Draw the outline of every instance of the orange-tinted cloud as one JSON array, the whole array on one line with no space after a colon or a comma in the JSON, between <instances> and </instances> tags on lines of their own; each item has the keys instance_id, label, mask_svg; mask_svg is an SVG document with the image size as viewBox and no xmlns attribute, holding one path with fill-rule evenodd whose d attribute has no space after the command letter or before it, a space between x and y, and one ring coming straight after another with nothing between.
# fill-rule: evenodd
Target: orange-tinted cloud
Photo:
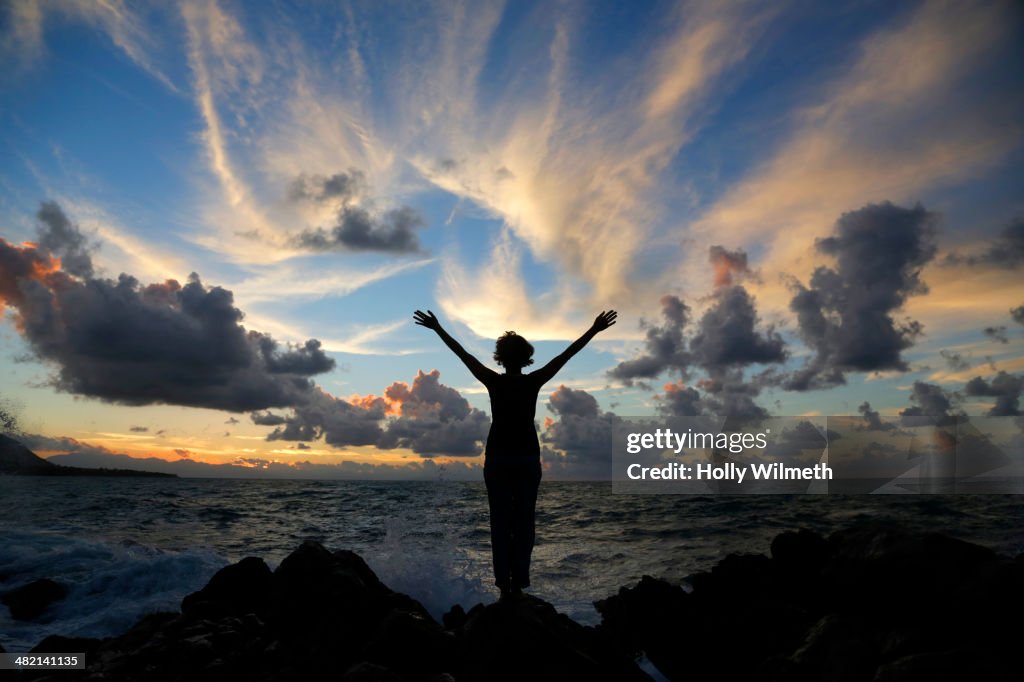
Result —
<instances>
[{"instance_id":1,"label":"orange-tinted cloud","mask_svg":"<svg viewBox=\"0 0 1024 682\"><path fill-rule=\"evenodd\" d=\"M715 289L732 285L735 277L749 272L747 259L747 255L743 250L730 251L719 245L712 245L709 252L709 260L714 270L714 285Z\"/></svg>"},{"instance_id":2,"label":"orange-tinted cloud","mask_svg":"<svg viewBox=\"0 0 1024 682\"><path fill-rule=\"evenodd\" d=\"M18 283L21 280L35 281L44 284L48 289L51 285L50 280L55 274L60 273L61 265L60 258L44 252L34 242L24 242L20 247L9 242L0 237L0 305L8 306L17 309L24 300L24 295ZM20 319L20 314L16 319Z\"/></svg>"}]
</instances>

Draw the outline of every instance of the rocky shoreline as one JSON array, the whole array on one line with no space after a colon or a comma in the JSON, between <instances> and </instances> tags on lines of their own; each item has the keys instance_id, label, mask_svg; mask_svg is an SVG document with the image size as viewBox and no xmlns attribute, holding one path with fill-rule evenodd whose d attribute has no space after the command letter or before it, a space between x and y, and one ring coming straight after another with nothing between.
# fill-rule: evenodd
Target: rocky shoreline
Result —
<instances>
[{"instance_id":1,"label":"rocky shoreline","mask_svg":"<svg viewBox=\"0 0 1024 682\"><path fill-rule=\"evenodd\" d=\"M272 571L262 559L250 557L219 571L203 589L184 598L180 613L150 614L121 636L101 640L48 636L32 652L86 652L87 671L20 672L21 680L320 680L420 682L503 680L650 680L636 661L642 654L668 679L838 680L1014 680L1022 667L1017 650L1022 639L1020 604L1024 604L1024 556L1002 558L986 548L938 534L913 533L892 525L859 525L824 538L809 531L783 532L772 542L770 555L730 555L706 572L690 576L689 589L649 577L596 604L603 621L596 627L581 626L538 597L450 610L438 624L416 600L387 588L356 553L305 542Z\"/></svg>"}]
</instances>

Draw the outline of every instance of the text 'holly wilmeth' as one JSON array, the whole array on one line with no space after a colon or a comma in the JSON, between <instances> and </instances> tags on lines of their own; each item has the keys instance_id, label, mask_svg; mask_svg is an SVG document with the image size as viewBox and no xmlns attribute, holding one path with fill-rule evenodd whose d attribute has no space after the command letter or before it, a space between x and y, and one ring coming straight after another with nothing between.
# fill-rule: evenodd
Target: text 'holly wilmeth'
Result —
<instances>
[{"instance_id":1,"label":"text 'holly wilmeth'","mask_svg":"<svg viewBox=\"0 0 1024 682\"><path fill-rule=\"evenodd\" d=\"M935 494L965 493L1024 494L1024 421L1012 417L912 416L883 417L873 412L856 416L749 417L615 417L612 430L612 476L614 493L659 494Z\"/></svg>"}]
</instances>

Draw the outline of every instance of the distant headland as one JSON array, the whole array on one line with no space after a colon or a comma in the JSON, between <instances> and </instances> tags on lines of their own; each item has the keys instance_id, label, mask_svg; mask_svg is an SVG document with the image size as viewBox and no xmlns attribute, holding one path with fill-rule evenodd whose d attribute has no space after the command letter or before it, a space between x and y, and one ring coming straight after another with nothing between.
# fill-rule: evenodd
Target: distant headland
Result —
<instances>
[{"instance_id":1,"label":"distant headland","mask_svg":"<svg viewBox=\"0 0 1024 682\"><path fill-rule=\"evenodd\" d=\"M127 477L156 477L165 478L178 477L174 474L142 471L129 469L87 468L57 465L37 455L17 440L0 433L0 475L59 476L104 476Z\"/></svg>"}]
</instances>

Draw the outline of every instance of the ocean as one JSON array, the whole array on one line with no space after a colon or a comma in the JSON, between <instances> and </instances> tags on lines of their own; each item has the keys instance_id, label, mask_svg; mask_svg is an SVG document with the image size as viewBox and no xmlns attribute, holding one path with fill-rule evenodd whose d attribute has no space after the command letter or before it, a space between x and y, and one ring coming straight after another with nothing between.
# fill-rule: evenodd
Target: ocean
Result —
<instances>
[{"instance_id":1,"label":"ocean","mask_svg":"<svg viewBox=\"0 0 1024 682\"><path fill-rule=\"evenodd\" d=\"M70 585L70 593L38 622L16 622L0 605L0 643L8 652L26 651L49 634L101 637L121 633L145 613L177 609L183 596L202 587L218 568L247 556L261 556L273 567L304 539L315 539L331 549L347 548L360 553L388 586L419 599L437 619L455 603L468 607L497 597L492 585L486 496L482 482L380 482L192 479L0 477L0 593L43 576ZM600 621L592 604L647 574L678 582L733 552L768 553L771 539L784 529L809 528L825 534L864 519L893 519L913 529L940 531L1014 556L1024 551L1024 496L1016 495L747 495L741 496L615 495L610 483L542 482L537 513L538 538L533 560L531 591L585 625Z\"/></svg>"}]
</instances>

